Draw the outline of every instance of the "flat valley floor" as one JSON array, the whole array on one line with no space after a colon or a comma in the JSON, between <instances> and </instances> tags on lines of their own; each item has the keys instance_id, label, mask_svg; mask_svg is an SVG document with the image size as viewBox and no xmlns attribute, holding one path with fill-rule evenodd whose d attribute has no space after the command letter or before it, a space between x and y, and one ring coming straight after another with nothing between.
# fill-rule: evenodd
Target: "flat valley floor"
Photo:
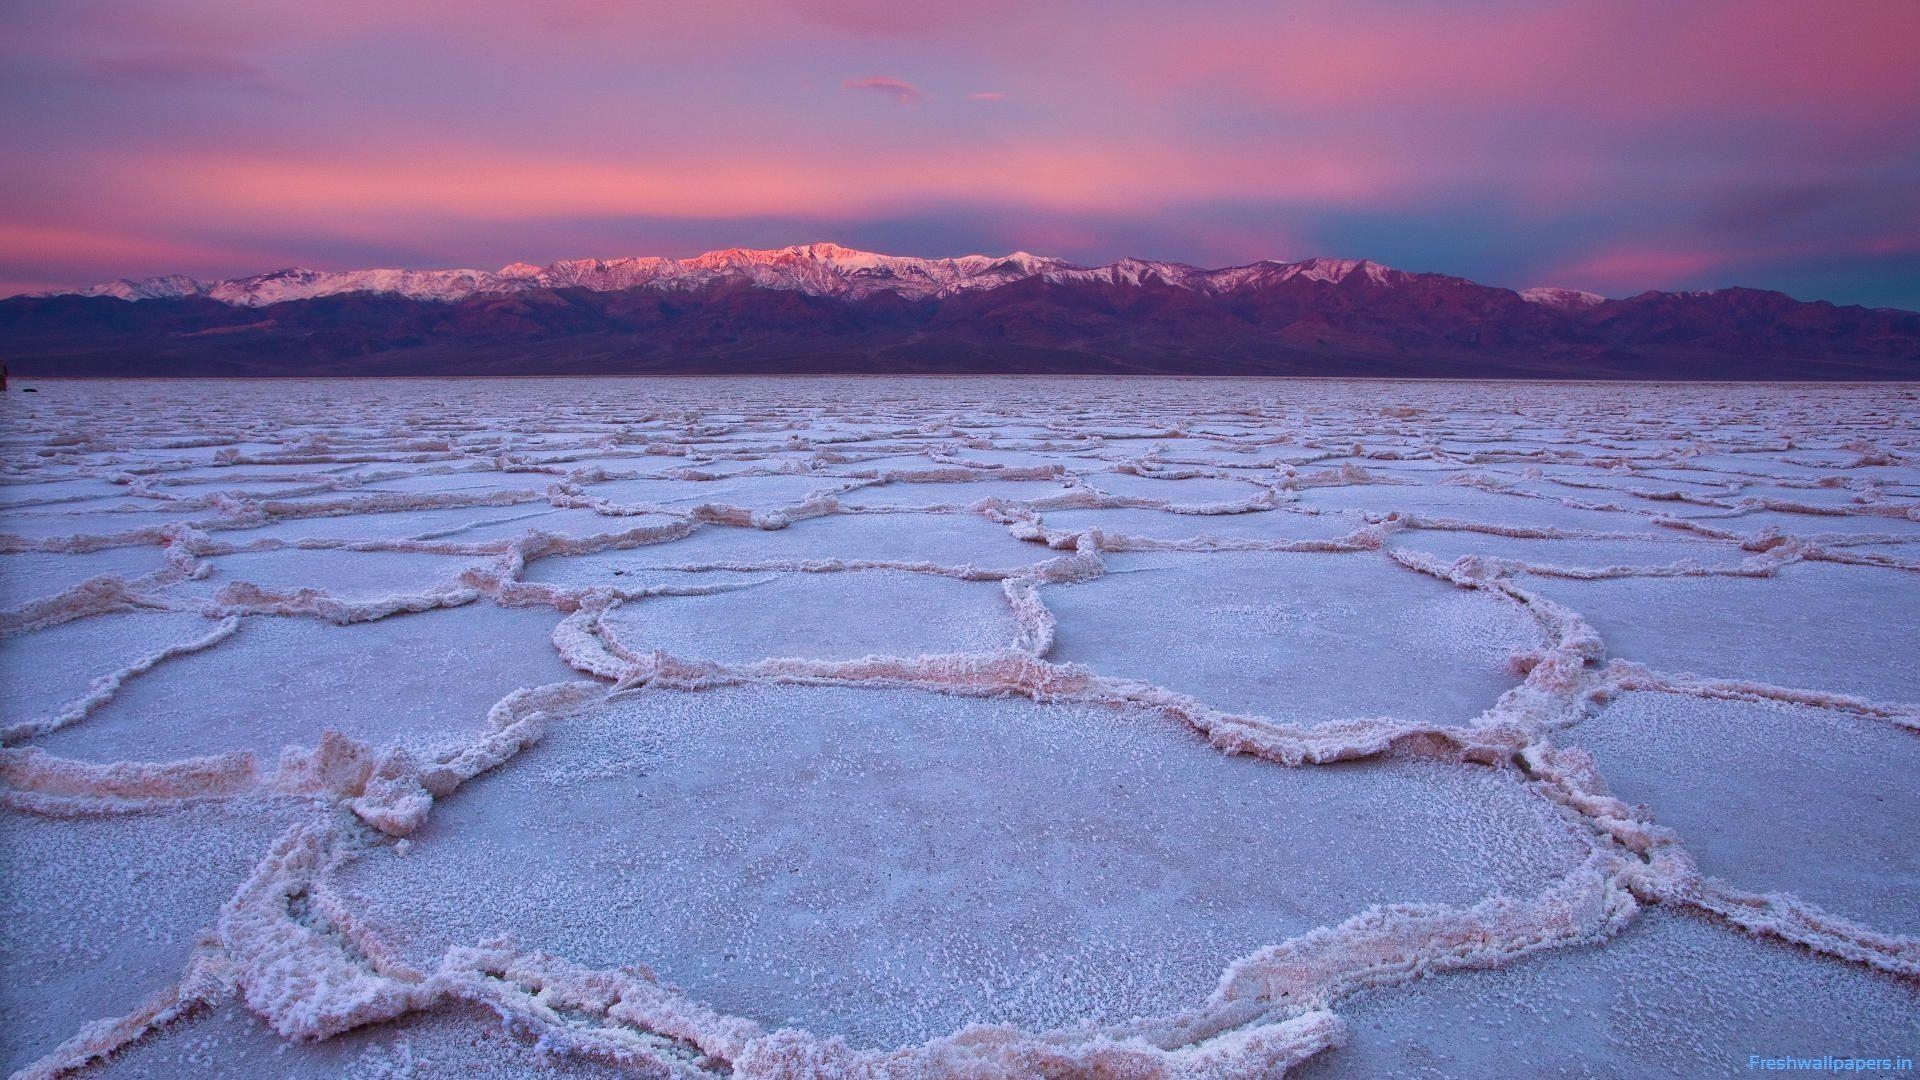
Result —
<instances>
[{"instance_id":1,"label":"flat valley floor","mask_svg":"<svg viewBox=\"0 0 1920 1080\"><path fill-rule=\"evenodd\" d=\"M1599 385L1211 380L789 378L728 380L44 381L0 401L0 1067L19 1076L1472 1077L1718 1076L1785 1058L1920 1058L1920 387Z\"/></svg>"}]
</instances>

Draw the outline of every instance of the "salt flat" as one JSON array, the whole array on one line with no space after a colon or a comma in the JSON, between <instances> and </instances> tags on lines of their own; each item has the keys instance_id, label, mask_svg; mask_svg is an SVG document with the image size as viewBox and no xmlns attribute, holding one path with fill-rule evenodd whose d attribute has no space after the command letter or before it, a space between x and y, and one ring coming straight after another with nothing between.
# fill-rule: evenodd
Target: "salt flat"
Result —
<instances>
[{"instance_id":1,"label":"salt flat","mask_svg":"<svg viewBox=\"0 0 1920 1080\"><path fill-rule=\"evenodd\" d=\"M1920 390L1910 386L1661 386L1195 380L814 379L53 382L5 398L0 445L0 1066L19 1075L1284 1076L1721 1075L1760 1055L1920 1057L1920 741Z\"/></svg>"}]
</instances>

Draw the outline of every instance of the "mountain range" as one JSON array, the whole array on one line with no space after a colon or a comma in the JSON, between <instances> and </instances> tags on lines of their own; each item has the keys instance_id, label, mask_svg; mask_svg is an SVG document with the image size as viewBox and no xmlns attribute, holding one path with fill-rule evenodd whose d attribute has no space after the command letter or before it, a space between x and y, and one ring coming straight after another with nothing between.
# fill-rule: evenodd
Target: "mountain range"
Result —
<instances>
[{"instance_id":1,"label":"mountain range","mask_svg":"<svg viewBox=\"0 0 1920 1080\"><path fill-rule=\"evenodd\" d=\"M1609 298L1569 289L1508 290L1440 274L1403 272L1364 260L1265 261L1218 269L1130 258L1094 268L1029 253L923 260L815 244L771 250L728 249L690 258L583 259L480 270L283 270L220 282L169 276L0 300L0 355L20 375L140 375L697 374L884 372L1225 374L1579 378L1920 379L1920 313L1799 301L1780 293L1741 288Z\"/></svg>"}]
</instances>

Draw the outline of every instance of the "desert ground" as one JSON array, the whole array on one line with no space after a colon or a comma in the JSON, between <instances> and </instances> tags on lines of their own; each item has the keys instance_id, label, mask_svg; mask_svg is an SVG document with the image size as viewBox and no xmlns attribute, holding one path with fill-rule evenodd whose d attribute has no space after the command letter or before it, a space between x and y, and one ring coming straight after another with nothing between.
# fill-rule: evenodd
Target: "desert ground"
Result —
<instances>
[{"instance_id":1,"label":"desert ground","mask_svg":"<svg viewBox=\"0 0 1920 1080\"><path fill-rule=\"evenodd\" d=\"M0 1064L17 1075L438 1076L1699 1076L1747 1072L1750 1058L1920 1056L1920 388L1887 386L1505 384L1249 380L773 378L732 380L43 381L0 402Z\"/></svg>"}]
</instances>

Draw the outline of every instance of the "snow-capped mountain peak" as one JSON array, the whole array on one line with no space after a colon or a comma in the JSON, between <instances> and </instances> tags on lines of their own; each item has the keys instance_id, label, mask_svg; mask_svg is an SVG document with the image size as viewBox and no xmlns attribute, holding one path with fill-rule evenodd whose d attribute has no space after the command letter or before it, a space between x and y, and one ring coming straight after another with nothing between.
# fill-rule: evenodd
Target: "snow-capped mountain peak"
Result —
<instances>
[{"instance_id":1,"label":"snow-capped mountain peak","mask_svg":"<svg viewBox=\"0 0 1920 1080\"><path fill-rule=\"evenodd\" d=\"M1311 258L1294 262L1268 260L1219 270L1131 257L1093 268L1021 250L998 256L976 254L945 258L891 256L824 242L770 249L728 248L688 258L642 257L564 259L542 266L517 261L494 271L375 269L335 272L293 267L226 281L201 281L180 275L111 282L76 291L81 295L113 297L132 301L200 296L241 308L346 294L392 295L421 301L456 302L478 295L511 293L534 289L584 289L601 293L643 288L667 292L694 292L722 286L746 286L857 300L878 293L893 293L909 300L935 299L1036 278L1055 284L1175 287L1210 295L1294 281L1341 287L1354 283L1374 287L1398 287L1418 277L1363 259ZM1573 313L1603 301L1598 295L1565 289L1529 289L1520 294L1528 302Z\"/></svg>"},{"instance_id":2,"label":"snow-capped mountain peak","mask_svg":"<svg viewBox=\"0 0 1920 1080\"><path fill-rule=\"evenodd\" d=\"M1340 284L1358 273L1373 284L1384 285L1391 283L1390 275L1400 272L1365 259L1339 259L1317 257L1286 265L1281 276L1285 278L1300 278L1332 284Z\"/></svg>"},{"instance_id":3,"label":"snow-capped mountain peak","mask_svg":"<svg viewBox=\"0 0 1920 1080\"><path fill-rule=\"evenodd\" d=\"M153 299L170 299L204 294L206 288L204 284L188 276L175 274L139 280L123 279L96 285L78 292L82 295L112 297L131 301Z\"/></svg>"},{"instance_id":4,"label":"snow-capped mountain peak","mask_svg":"<svg viewBox=\"0 0 1920 1080\"><path fill-rule=\"evenodd\" d=\"M1599 305L1605 301L1605 297L1595 293L1558 287L1537 287L1520 290L1519 295L1526 301L1562 311L1579 311Z\"/></svg>"}]
</instances>

